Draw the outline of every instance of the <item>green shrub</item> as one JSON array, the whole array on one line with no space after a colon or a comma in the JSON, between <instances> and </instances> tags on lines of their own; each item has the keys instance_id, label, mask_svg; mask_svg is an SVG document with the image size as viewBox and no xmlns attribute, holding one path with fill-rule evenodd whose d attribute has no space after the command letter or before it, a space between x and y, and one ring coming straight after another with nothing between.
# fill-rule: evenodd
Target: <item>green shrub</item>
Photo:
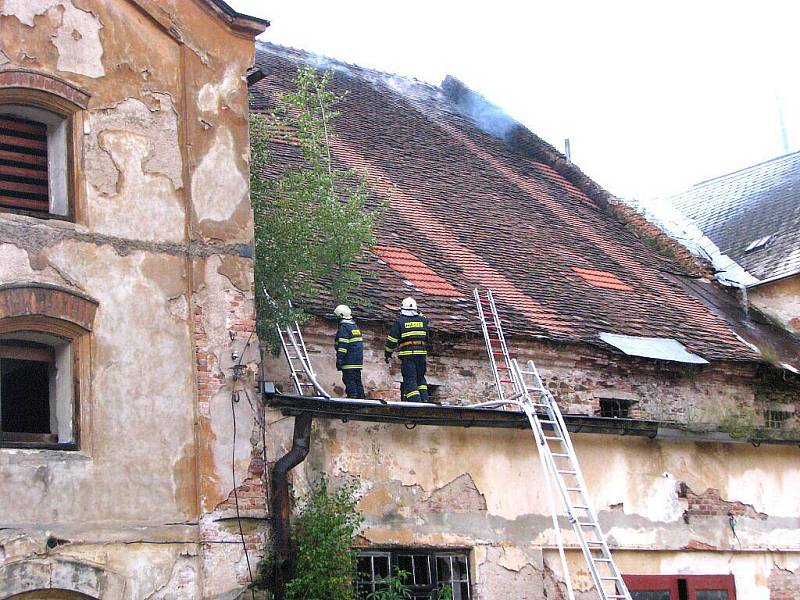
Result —
<instances>
[{"instance_id":1,"label":"green shrub","mask_svg":"<svg viewBox=\"0 0 800 600\"><path fill-rule=\"evenodd\" d=\"M301 503L291 536L295 555L295 575L286 588L286 600L355 600L354 581L357 551L352 548L363 519L356 508L357 502L355 495L356 483L351 483L331 491L326 477L322 476L312 487Z\"/></svg>"}]
</instances>

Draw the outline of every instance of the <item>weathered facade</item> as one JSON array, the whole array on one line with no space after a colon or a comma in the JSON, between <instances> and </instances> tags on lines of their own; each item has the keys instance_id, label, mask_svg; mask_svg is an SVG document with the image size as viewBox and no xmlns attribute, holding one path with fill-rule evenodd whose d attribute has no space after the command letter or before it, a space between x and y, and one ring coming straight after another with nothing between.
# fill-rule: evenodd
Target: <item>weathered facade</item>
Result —
<instances>
[{"instance_id":1,"label":"weathered facade","mask_svg":"<svg viewBox=\"0 0 800 600\"><path fill-rule=\"evenodd\" d=\"M364 381L368 397L398 400L400 375L396 359L390 367L382 362L385 337L403 296L414 296L431 320L434 335L427 380L434 399L456 408L494 399L496 392L470 293L475 285L493 288L514 356L535 361L575 431L573 438L593 502L622 573L648 598L783 600L800 595L800 504L798 500L798 340L716 285L711 274L609 197L546 144L456 82L446 80L442 89L275 46L259 45L256 59L267 75L251 92L252 109L274 108L299 64L333 69L332 88L347 92L331 149L337 165L363 169L376 204L386 203L386 215L366 266L355 317L365 338ZM364 516L362 577L377 573L377 559L401 565L411 555L440 561L456 555L468 560L469 597L482 600L564 598L564 588L543 480L531 432L510 419L507 427L475 425L475 413L436 407L423 411L297 399L279 395L269 397L268 462L284 457L292 442L292 416L314 417L308 456L292 473L292 485L301 493L322 471L339 480L358 479ZM325 298L306 307L317 317L303 328L319 381L334 396L344 395L339 374L334 369L332 309L336 301ZM696 364L630 355L602 342L601 332L675 340L704 360ZM568 557L579 599L596 598L575 540L570 533ZM265 360L264 373L285 393L293 393L283 358ZM296 152L286 140L275 139L276 173L299 164ZM453 570L438 574L439 581L456 581Z\"/></svg>"},{"instance_id":2,"label":"weathered facade","mask_svg":"<svg viewBox=\"0 0 800 600\"><path fill-rule=\"evenodd\" d=\"M249 478L261 479L250 463L255 420L247 396L259 358L254 336L246 74L253 61L254 38L268 23L237 14L221 2L198 0L0 0L0 368L2 376L0 439L0 598L212 598L236 595L249 577L231 500L235 477L243 516L263 519L263 495L249 492ZM245 535L251 549L259 545L258 521L247 521ZM33 389L40 374L50 389Z\"/></svg>"}]
</instances>

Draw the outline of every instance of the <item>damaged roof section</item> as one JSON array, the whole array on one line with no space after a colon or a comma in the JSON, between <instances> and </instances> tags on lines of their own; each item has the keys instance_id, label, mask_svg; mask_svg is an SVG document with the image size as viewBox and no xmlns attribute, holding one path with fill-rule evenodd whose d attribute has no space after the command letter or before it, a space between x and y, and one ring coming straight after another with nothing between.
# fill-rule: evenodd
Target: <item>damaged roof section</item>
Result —
<instances>
[{"instance_id":1,"label":"damaged roof section","mask_svg":"<svg viewBox=\"0 0 800 600\"><path fill-rule=\"evenodd\" d=\"M673 205L694 221L703 232L725 253L761 282L777 279L800 273L800 152L796 152L697 184L689 190L670 199Z\"/></svg>"},{"instance_id":2,"label":"damaged roof section","mask_svg":"<svg viewBox=\"0 0 800 600\"><path fill-rule=\"evenodd\" d=\"M689 352L706 360L760 361L763 357L690 284L698 274L684 258L689 252L623 206L545 142L508 117L459 82L450 79L440 87L338 62L295 50L258 43L256 63L268 75L251 88L251 109L261 111L277 108L281 94L291 90L299 66L332 70L331 87L337 94L347 93L340 107L331 149L336 166L365 173L375 208L386 207L378 232L378 246L362 266L360 320L386 322L392 320L403 297L413 295L439 332L472 335L480 332L471 298L473 287L484 286L493 289L507 334L611 348L598 336L603 332L621 336L673 339ZM268 177L302 164L300 153L290 142L276 140ZM331 298L320 297L309 309L323 318L330 312Z\"/></svg>"}]
</instances>

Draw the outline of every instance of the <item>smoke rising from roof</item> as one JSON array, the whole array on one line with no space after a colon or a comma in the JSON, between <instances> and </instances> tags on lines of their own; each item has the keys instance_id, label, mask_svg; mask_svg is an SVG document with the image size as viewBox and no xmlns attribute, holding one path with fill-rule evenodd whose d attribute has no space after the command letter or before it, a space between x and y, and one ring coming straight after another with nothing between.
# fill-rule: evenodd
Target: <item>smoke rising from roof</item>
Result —
<instances>
[{"instance_id":1,"label":"smoke rising from roof","mask_svg":"<svg viewBox=\"0 0 800 600\"><path fill-rule=\"evenodd\" d=\"M499 107L493 104L479 94L473 91L456 78L448 75L441 84L442 89L449 100L456 104L462 114L472 120L481 130L501 139L507 139L512 130L520 124Z\"/></svg>"}]
</instances>

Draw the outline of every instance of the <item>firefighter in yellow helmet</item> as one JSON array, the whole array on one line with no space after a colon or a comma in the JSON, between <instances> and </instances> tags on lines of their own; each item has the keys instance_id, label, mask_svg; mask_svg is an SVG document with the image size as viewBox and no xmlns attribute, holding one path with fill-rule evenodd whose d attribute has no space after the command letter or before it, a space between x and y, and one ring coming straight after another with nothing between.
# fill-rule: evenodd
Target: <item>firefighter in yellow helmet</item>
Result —
<instances>
[{"instance_id":1,"label":"firefighter in yellow helmet","mask_svg":"<svg viewBox=\"0 0 800 600\"><path fill-rule=\"evenodd\" d=\"M425 379L428 337L428 319L418 311L416 301L411 297L403 299L400 310L400 316L394 323L388 335L385 350L385 361L388 365L395 349L401 362L402 383L401 388L402 399L406 401L429 402L429 397L427 383Z\"/></svg>"},{"instance_id":2,"label":"firefighter in yellow helmet","mask_svg":"<svg viewBox=\"0 0 800 600\"><path fill-rule=\"evenodd\" d=\"M335 339L336 361L336 368L342 372L342 378L348 398L358 398L363 399L365 395L361 375L363 364L363 340L361 332L353 318L351 309L345 305L338 305L333 312L340 319Z\"/></svg>"}]
</instances>

